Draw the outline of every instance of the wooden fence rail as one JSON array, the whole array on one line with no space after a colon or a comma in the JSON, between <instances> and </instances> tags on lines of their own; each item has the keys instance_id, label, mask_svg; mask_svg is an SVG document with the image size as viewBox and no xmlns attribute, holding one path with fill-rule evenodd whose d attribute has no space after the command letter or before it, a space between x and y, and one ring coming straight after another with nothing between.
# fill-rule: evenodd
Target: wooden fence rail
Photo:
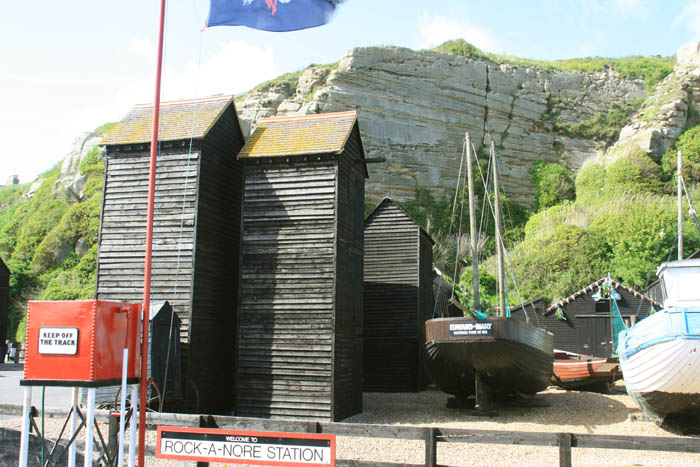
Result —
<instances>
[{"instance_id":1,"label":"wooden fence rail","mask_svg":"<svg viewBox=\"0 0 700 467\"><path fill-rule=\"evenodd\" d=\"M560 467L572 466L571 448L595 448L696 453L700 453L700 438L684 437L662 437L535 432L459 429L432 427L409 427L405 426L277 420L219 416L180 415L151 413L147 423L175 426L188 426L211 427L233 430L272 431L333 434L338 436L419 440L425 442L425 464L404 464L369 462L346 459L337 459L336 466L377 466L382 467L405 465L410 467L437 466L437 453L438 443L460 443L518 445L559 447Z\"/></svg>"}]
</instances>

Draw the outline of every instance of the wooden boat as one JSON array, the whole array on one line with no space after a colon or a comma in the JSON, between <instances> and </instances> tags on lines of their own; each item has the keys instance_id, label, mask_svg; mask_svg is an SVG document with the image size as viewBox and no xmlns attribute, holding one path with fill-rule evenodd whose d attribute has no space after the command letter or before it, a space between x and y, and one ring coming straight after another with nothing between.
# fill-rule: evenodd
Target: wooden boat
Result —
<instances>
[{"instance_id":1,"label":"wooden boat","mask_svg":"<svg viewBox=\"0 0 700 467\"><path fill-rule=\"evenodd\" d=\"M426 347L435 384L443 391L461 398L476 394L476 406L487 411L493 400L516 394L535 394L549 386L552 374L553 356L553 334L524 321L503 317L488 318L481 320L465 317L461 318L439 318L426 321Z\"/></svg>"},{"instance_id":2,"label":"wooden boat","mask_svg":"<svg viewBox=\"0 0 700 467\"><path fill-rule=\"evenodd\" d=\"M700 286L700 259L683 259L683 211L682 194L684 188L681 151L678 151L677 167L678 179L678 260L662 263L657 270L663 298L663 309L651 315L620 333L617 348L627 392L643 410L648 417L660 424L669 416L700 415ZM691 212L695 213L691 198L687 197ZM700 230L697 215L694 220Z\"/></svg>"},{"instance_id":3,"label":"wooden boat","mask_svg":"<svg viewBox=\"0 0 700 467\"><path fill-rule=\"evenodd\" d=\"M527 322L502 316L506 311L505 301L504 272L498 182L498 165L496 160L495 147L492 141L491 149L494 185L494 203L495 207L500 309L498 317L487 317L480 312L478 265L476 260L472 261L475 311L464 308L454 297L450 302L475 317L439 318L426 321L426 345L428 365L435 383L440 389L459 398L475 395L475 409L480 410L489 410L494 399L516 394L534 394L544 389L549 385L552 373L553 355L553 334ZM467 135L465 144L467 156L466 163L469 186L469 205L472 258L478 258L471 157L469 136Z\"/></svg>"},{"instance_id":4,"label":"wooden boat","mask_svg":"<svg viewBox=\"0 0 700 467\"><path fill-rule=\"evenodd\" d=\"M649 418L661 424L668 415L700 414L700 287L700 258L668 262L661 265L657 274L660 278L664 297L664 309L649 316L630 328L620 333L617 350L627 391Z\"/></svg>"},{"instance_id":5,"label":"wooden boat","mask_svg":"<svg viewBox=\"0 0 700 467\"><path fill-rule=\"evenodd\" d=\"M566 390L584 390L602 392L608 392L608 385L622 377L618 357L614 356L608 357L597 357L554 349L553 373L551 383Z\"/></svg>"}]
</instances>

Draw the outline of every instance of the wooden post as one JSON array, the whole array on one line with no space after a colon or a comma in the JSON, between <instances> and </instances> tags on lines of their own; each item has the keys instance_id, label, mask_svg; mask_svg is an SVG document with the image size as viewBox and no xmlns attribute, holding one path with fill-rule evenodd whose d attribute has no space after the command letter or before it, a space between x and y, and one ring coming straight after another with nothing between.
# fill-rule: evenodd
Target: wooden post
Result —
<instances>
[{"instance_id":1,"label":"wooden post","mask_svg":"<svg viewBox=\"0 0 700 467\"><path fill-rule=\"evenodd\" d=\"M491 152L493 171L494 202L495 216L495 234L497 258L498 272L499 311L498 316L506 316L505 281L505 273L503 247L502 228L503 224L501 211L500 200L499 176L498 163L495 148L495 143L491 134Z\"/></svg>"},{"instance_id":2,"label":"wooden post","mask_svg":"<svg viewBox=\"0 0 700 467\"><path fill-rule=\"evenodd\" d=\"M571 451L572 437L571 433L559 433L558 436L559 453L560 461L560 467L571 467L572 465Z\"/></svg>"},{"instance_id":3,"label":"wooden post","mask_svg":"<svg viewBox=\"0 0 700 467\"><path fill-rule=\"evenodd\" d=\"M480 290L478 264L478 243L476 223L476 217L474 203L474 196L473 169L471 149L471 141L468 132L466 135L466 161L467 169L468 191L469 205L470 227L471 258L473 273L473 307L476 311L481 309L480 300Z\"/></svg>"},{"instance_id":4,"label":"wooden post","mask_svg":"<svg viewBox=\"0 0 700 467\"><path fill-rule=\"evenodd\" d=\"M682 203L682 153L679 149L677 152L677 214L678 236L677 234L678 242L678 260L683 260L683 240Z\"/></svg>"},{"instance_id":5,"label":"wooden post","mask_svg":"<svg viewBox=\"0 0 700 467\"><path fill-rule=\"evenodd\" d=\"M424 433L425 445L425 467L435 467L437 464L437 451L436 428L426 428Z\"/></svg>"}]
</instances>

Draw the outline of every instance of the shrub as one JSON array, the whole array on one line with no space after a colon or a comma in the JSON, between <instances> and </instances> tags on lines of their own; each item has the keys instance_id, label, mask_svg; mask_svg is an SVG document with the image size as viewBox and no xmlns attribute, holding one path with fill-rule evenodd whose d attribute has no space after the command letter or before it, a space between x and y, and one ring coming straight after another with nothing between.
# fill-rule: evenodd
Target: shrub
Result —
<instances>
[{"instance_id":1,"label":"shrub","mask_svg":"<svg viewBox=\"0 0 700 467\"><path fill-rule=\"evenodd\" d=\"M533 166L529 171L531 177L531 181L536 188L536 211L559 204L565 200L573 200L575 197L575 189L573 181L570 176L568 171L563 165L554 163L547 163L541 159L535 162Z\"/></svg>"}]
</instances>

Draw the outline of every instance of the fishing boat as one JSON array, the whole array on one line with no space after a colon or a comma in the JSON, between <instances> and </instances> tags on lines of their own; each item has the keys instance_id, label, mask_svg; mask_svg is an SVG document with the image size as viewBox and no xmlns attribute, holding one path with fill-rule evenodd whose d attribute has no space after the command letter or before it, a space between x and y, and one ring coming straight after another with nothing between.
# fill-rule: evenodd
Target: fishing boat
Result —
<instances>
[{"instance_id":1,"label":"fishing boat","mask_svg":"<svg viewBox=\"0 0 700 467\"><path fill-rule=\"evenodd\" d=\"M682 156L678 150L678 260L662 263L657 270L662 292L663 308L620 333L617 349L627 391L648 417L660 424L669 416L700 415L700 259L683 259L682 195L685 188L681 168ZM692 201L685 191L696 225L700 228Z\"/></svg>"},{"instance_id":2,"label":"fishing boat","mask_svg":"<svg viewBox=\"0 0 700 467\"><path fill-rule=\"evenodd\" d=\"M465 142L467 167L466 176L468 180L474 299L474 309L466 308L453 297L450 302L465 311L465 317L433 319L426 321L426 345L428 365L435 384L443 391L463 399L474 394L476 410L489 411L496 400L511 395L532 395L544 389L550 384L553 360L553 334L526 321L510 318L505 305L504 268L498 182L498 165L495 158L495 148L492 141L491 150L494 184L494 197L499 278L500 304L498 316L488 317L480 311L477 241L472 174L471 146L468 134ZM462 173L461 166L457 186Z\"/></svg>"},{"instance_id":3,"label":"fishing boat","mask_svg":"<svg viewBox=\"0 0 700 467\"><path fill-rule=\"evenodd\" d=\"M617 350L627 391L649 418L661 424L668 415L700 414L700 286L700 258L667 262L659 266L657 273L661 282L664 301L664 308L620 333Z\"/></svg>"},{"instance_id":4,"label":"fishing boat","mask_svg":"<svg viewBox=\"0 0 700 467\"><path fill-rule=\"evenodd\" d=\"M577 390L603 392L607 392L610 384L621 378L622 374L617 356L605 357L598 357L554 349L553 371L551 383L556 386L569 390Z\"/></svg>"}]
</instances>

